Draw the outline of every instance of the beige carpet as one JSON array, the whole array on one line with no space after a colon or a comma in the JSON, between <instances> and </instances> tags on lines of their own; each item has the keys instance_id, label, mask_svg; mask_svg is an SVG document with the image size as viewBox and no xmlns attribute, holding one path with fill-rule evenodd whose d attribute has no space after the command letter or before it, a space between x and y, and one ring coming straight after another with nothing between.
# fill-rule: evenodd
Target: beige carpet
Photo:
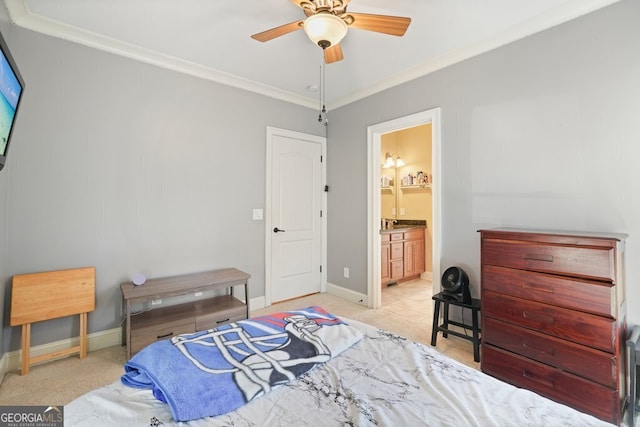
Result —
<instances>
[{"instance_id":1,"label":"beige carpet","mask_svg":"<svg viewBox=\"0 0 640 427\"><path fill-rule=\"evenodd\" d=\"M118 380L122 374L126 355L124 347L117 346L91 352L83 359L73 356L31 367L29 375L23 376L17 371L7 373L0 387L0 405L64 405L79 396L91 390ZM305 307L311 305L319 305L337 316L342 316L383 328L419 342L430 345L433 310L431 283L422 279L387 288L383 292L383 306L379 309L373 310L327 294L314 295L273 305L264 309L253 311L252 315ZM445 340L440 333L436 349L478 370L480 364L473 361L473 351L471 342L451 336Z\"/></svg>"},{"instance_id":2,"label":"beige carpet","mask_svg":"<svg viewBox=\"0 0 640 427\"><path fill-rule=\"evenodd\" d=\"M85 359L80 359L76 355L31 367L29 375L21 376L19 370L7 373L0 388L0 405L37 405L60 406L91 390L113 382L122 375L126 354L125 347L117 346L90 352Z\"/></svg>"}]
</instances>

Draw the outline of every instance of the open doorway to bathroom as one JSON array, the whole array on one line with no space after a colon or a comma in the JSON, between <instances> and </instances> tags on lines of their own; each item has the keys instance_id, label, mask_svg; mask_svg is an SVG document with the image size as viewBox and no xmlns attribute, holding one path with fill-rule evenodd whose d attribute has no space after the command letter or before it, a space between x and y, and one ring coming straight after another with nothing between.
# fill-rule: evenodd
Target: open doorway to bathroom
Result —
<instances>
[{"instance_id":1,"label":"open doorway to bathroom","mask_svg":"<svg viewBox=\"0 0 640 427\"><path fill-rule=\"evenodd\" d=\"M387 215L394 221L410 220L409 216L416 216L416 220L425 221L425 271L429 267L430 273L423 274L417 283L410 282L405 287L427 285L419 282L440 278L440 143L440 109L433 109L368 127L368 143L369 201L368 210L368 307L377 308L382 305L382 244L381 237L382 219ZM393 161L402 156L403 144L400 140L409 135L419 135L421 132L429 132L430 141L422 141L426 145L431 142L430 153L412 153L408 147L412 144L407 144L405 167L397 167L393 170L394 192L380 187L387 183L390 174L383 173L381 166L386 159L387 151ZM393 207L385 206L386 210L383 216L383 197L395 199ZM430 188L419 188L420 182L424 183L425 173ZM432 292L439 291L439 281L435 280ZM430 197L421 199L418 195L428 191ZM430 173L426 165L422 166L430 156ZM420 203L427 204L430 199L430 206L425 206L422 212ZM399 185L401 181L406 192L402 192ZM418 172L422 172L423 181L418 177ZM419 181L413 185L413 178ZM389 144L388 152L385 144Z\"/></svg>"},{"instance_id":2,"label":"open doorway to bathroom","mask_svg":"<svg viewBox=\"0 0 640 427\"><path fill-rule=\"evenodd\" d=\"M432 186L433 181L432 154L432 122L416 126L383 134L381 134L381 179L380 183L381 199L381 305L387 309L405 311L413 305L406 305L407 300L418 304L421 312L425 313L425 306L431 306L432 286L432 243L433 209Z\"/></svg>"}]
</instances>

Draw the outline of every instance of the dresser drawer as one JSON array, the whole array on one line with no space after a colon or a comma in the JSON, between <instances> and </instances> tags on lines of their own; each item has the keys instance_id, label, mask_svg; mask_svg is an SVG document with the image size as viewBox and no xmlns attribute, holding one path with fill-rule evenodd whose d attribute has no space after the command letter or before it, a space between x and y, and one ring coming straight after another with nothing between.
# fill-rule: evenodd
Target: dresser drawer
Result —
<instances>
[{"instance_id":1,"label":"dresser drawer","mask_svg":"<svg viewBox=\"0 0 640 427\"><path fill-rule=\"evenodd\" d=\"M483 321L483 342L556 367L594 381L611 388L616 388L617 381L616 368L616 357L612 354L577 344L487 317Z\"/></svg>"},{"instance_id":2,"label":"dresser drawer","mask_svg":"<svg viewBox=\"0 0 640 427\"><path fill-rule=\"evenodd\" d=\"M482 269L482 289L489 290L546 303L607 316L614 317L616 310L614 287L610 283L571 278L490 265L485 265Z\"/></svg>"},{"instance_id":3,"label":"dresser drawer","mask_svg":"<svg viewBox=\"0 0 640 427\"><path fill-rule=\"evenodd\" d=\"M386 243L390 242L390 234L388 233L381 233L381 241L382 243Z\"/></svg>"},{"instance_id":4,"label":"dresser drawer","mask_svg":"<svg viewBox=\"0 0 640 427\"><path fill-rule=\"evenodd\" d=\"M404 232L404 240L417 240L424 239L424 231L423 227L418 229L412 230Z\"/></svg>"},{"instance_id":5,"label":"dresser drawer","mask_svg":"<svg viewBox=\"0 0 640 427\"><path fill-rule=\"evenodd\" d=\"M404 275L404 261L405 260L402 259L398 260L392 261L390 262L391 266L391 279L401 279Z\"/></svg>"},{"instance_id":6,"label":"dresser drawer","mask_svg":"<svg viewBox=\"0 0 640 427\"><path fill-rule=\"evenodd\" d=\"M534 361L493 347L489 345L483 345L482 371L488 374L517 386L531 390L554 400L595 416L609 422L618 423L620 411L620 399L618 391Z\"/></svg>"},{"instance_id":7,"label":"dresser drawer","mask_svg":"<svg viewBox=\"0 0 640 427\"><path fill-rule=\"evenodd\" d=\"M391 233L390 236L390 240L393 241L402 241L404 238L404 233L400 232L396 233Z\"/></svg>"},{"instance_id":8,"label":"dresser drawer","mask_svg":"<svg viewBox=\"0 0 640 427\"><path fill-rule=\"evenodd\" d=\"M213 329L223 324L234 322L241 320L246 319L246 307L234 307L225 310L207 314L198 315L195 320L196 324L195 325L196 331L200 331L204 330Z\"/></svg>"},{"instance_id":9,"label":"dresser drawer","mask_svg":"<svg viewBox=\"0 0 640 427\"><path fill-rule=\"evenodd\" d=\"M131 353L135 353L150 344L156 341L170 338L174 336L186 333L191 333L195 332L195 327L193 317L188 317L183 319L178 319L161 324L152 325L138 328L132 329L131 334Z\"/></svg>"},{"instance_id":10,"label":"dresser drawer","mask_svg":"<svg viewBox=\"0 0 640 427\"><path fill-rule=\"evenodd\" d=\"M532 242L482 239L482 264L509 267L518 269L554 273L614 282L615 275L614 249L610 247L574 246L551 245Z\"/></svg>"},{"instance_id":11,"label":"dresser drawer","mask_svg":"<svg viewBox=\"0 0 640 427\"><path fill-rule=\"evenodd\" d=\"M404 250L404 243L402 242L399 242L395 243L391 243L390 245L390 249L391 259L401 259L403 258Z\"/></svg>"},{"instance_id":12,"label":"dresser drawer","mask_svg":"<svg viewBox=\"0 0 640 427\"><path fill-rule=\"evenodd\" d=\"M523 299L490 291L483 290L482 297L482 311L483 315L535 330L605 351L614 353L616 341L616 323L613 319Z\"/></svg>"}]
</instances>

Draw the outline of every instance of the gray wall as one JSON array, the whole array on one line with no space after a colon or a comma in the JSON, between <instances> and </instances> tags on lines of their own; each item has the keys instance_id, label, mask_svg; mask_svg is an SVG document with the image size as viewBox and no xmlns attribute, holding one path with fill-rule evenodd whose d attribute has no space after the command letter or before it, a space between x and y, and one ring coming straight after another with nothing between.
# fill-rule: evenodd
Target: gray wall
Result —
<instances>
[{"instance_id":1,"label":"gray wall","mask_svg":"<svg viewBox=\"0 0 640 427\"><path fill-rule=\"evenodd\" d=\"M9 228L8 211L8 186L9 180L6 166L0 173L0 318L3 324L8 324L8 309L5 317L5 301L9 301L5 296L10 278L8 274L8 256L9 252L8 243L8 232ZM7 44L11 45L11 26L4 5L0 9L0 30ZM0 356L3 352L4 328L0 328Z\"/></svg>"},{"instance_id":2,"label":"gray wall","mask_svg":"<svg viewBox=\"0 0 640 427\"><path fill-rule=\"evenodd\" d=\"M90 265L97 266L97 309L89 318L90 333L116 327L121 317L119 284L136 272L159 276L233 265L251 273L250 298L264 295L264 223L251 220L251 208L264 207L265 129L267 125L321 135L314 111L162 69L0 23L28 85L7 167L0 174L0 276L5 289L0 295L0 307L7 326L9 281L13 274ZM637 194L640 129L634 125L640 115L640 56L637 52L639 1L624 0L616 5L336 110L331 112L328 139L328 204L328 282L366 293L367 126L435 107L442 107L442 265L466 265L475 284L479 275L479 228L503 225L628 232L627 271L630 321L640 323L639 265L640 201ZM34 345L69 337L74 323L65 319L33 325ZM19 329L6 327L0 332L3 352L19 348ZM342 266L350 266L351 279L342 278Z\"/></svg>"},{"instance_id":3,"label":"gray wall","mask_svg":"<svg viewBox=\"0 0 640 427\"><path fill-rule=\"evenodd\" d=\"M265 208L265 157L266 125L324 136L325 128L316 122L317 112L252 93L202 80L22 29L13 27L11 49L27 84L7 168L0 175L0 263L7 296L10 277L15 274L94 265L97 270L97 309L89 317L89 333L119 326L121 299L119 284L138 272L155 277L234 266L251 274L249 297L264 296L264 221L252 221L252 208ZM33 325L32 345L68 338L78 332L75 320L61 319ZM4 327L4 351L19 349L20 328ZM9 309L5 303L5 326Z\"/></svg>"},{"instance_id":4,"label":"gray wall","mask_svg":"<svg viewBox=\"0 0 640 427\"><path fill-rule=\"evenodd\" d=\"M437 107L442 108L442 177L442 215L441 268L459 264L468 269L474 286L479 286L480 262L478 229L485 227L514 226L628 233L627 264L628 312L631 323L640 322L640 224L640 199L638 195L640 147L640 83L639 25L640 1L625 0L607 8L431 74L331 112L328 145L329 210L328 229L328 282L366 294L367 257L367 126ZM342 277L342 266L350 267L350 280Z\"/></svg>"}]
</instances>

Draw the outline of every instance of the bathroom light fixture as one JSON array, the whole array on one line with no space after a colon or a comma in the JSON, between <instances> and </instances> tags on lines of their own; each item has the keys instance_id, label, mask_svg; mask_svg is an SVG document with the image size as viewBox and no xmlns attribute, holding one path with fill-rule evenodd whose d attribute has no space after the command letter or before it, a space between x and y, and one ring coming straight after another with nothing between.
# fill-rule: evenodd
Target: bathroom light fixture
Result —
<instances>
[{"instance_id":1,"label":"bathroom light fixture","mask_svg":"<svg viewBox=\"0 0 640 427\"><path fill-rule=\"evenodd\" d=\"M383 168L400 167L405 165L405 163L398 154L393 153L395 154L386 153L385 160L384 165L383 163Z\"/></svg>"},{"instance_id":2,"label":"bathroom light fixture","mask_svg":"<svg viewBox=\"0 0 640 427\"><path fill-rule=\"evenodd\" d=\"M320 12L307 18L304 22L304 30L311 41L319 46L323 49L336 45L343 39L347 32L347 25L340 17L328 12Z\"/></svg>"}]
</instances>

